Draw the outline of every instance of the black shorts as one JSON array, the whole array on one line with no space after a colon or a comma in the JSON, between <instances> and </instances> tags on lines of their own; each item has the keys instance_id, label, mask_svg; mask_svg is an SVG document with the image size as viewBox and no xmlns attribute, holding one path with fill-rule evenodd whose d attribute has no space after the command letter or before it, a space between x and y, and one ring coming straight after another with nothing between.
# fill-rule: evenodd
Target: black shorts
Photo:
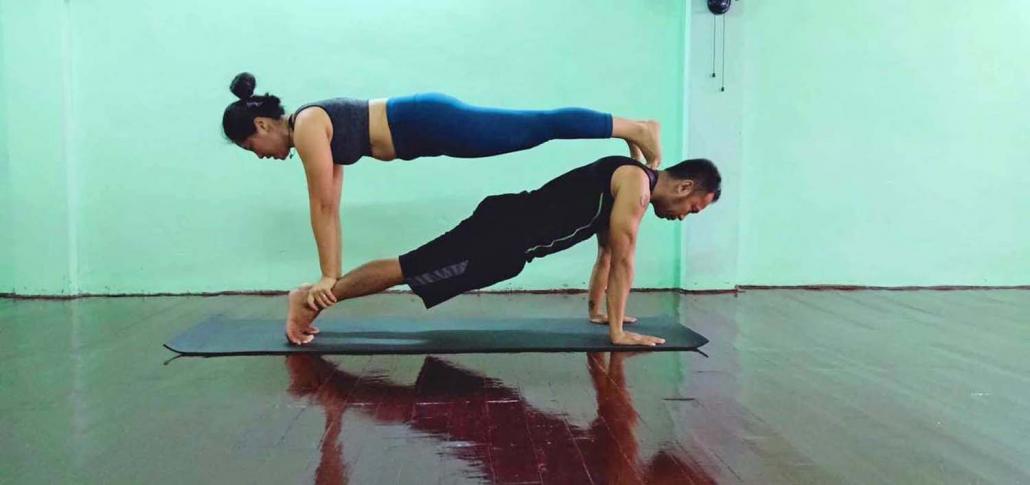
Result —
<instances>
[{"instance_id":1,"label":"black shorts","mask_svg":"<svg viewBox=\"0 0 1030 485\"><path fill-rule=\"evenodd\" d=\"M423 301L427 309L465 292L486 287L511 278L519 274L526 263L525 250L521 248L518 218L524 217L515 206L503 203L505 196L492 196L483 200L471 216L446 233L414 250L400 256L399 261L406 283Z\"/></svg>"}]
</instances>

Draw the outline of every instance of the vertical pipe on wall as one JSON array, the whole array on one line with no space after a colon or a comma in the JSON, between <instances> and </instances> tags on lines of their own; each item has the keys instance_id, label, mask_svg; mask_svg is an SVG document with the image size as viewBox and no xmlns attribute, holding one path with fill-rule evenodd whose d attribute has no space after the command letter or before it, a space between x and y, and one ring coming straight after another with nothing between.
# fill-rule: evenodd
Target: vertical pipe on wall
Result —
<instances>
[{"instance_id":1,"label":"vertical pipe on wall","mask_svg":"<svg viewBox=\"0 0 1030 485\"><path fill-rule=\"evenodd\" d=\"M78 252L79 200L77 163L72 145L74 127L76 122L73 100L72 20L70 0L63 0L61 34L62 35L61 56L63 106L62 133L62 157L65 163L65 180L67 192L66 204L67 216L67 266L68 270L67 293L73 295L80 294L80 287L78 265Z\"/></svg>"},{"instance_id":2,"label":"vertical pipe on wall","mask_svg":"<svg viewBox=\"0 0 1030 485\"><path fill-rule=\"evenodd\" d=\"M4 11L4 1L0 0L0 248L4 248L0 252L0 294L14 292L14 272L11 257L12 220L10 215L13 210L13 200L11 193L9 167L9 158L7 144L6 79L5 47L7 43L4 37L3 21Z\"/></svg>"},{"instance_id":3,"label":"vertical pipe on wall","mask_svg":"<svg viewBox=\"0 0 1030 485\"><path fill-rule=\"evenodd\" d=\"M677 58L681 64L679 70L681 78L679 83L682 88L680 96L680 105L681 139L679 154L679 159L687 158L690 129L690 72L691 64L690 60L691 44L692 7L688 4L684 9L682 18L680 51ZM674 235L675 261L674 288L684 289L683 275L686 262L683 249L683 237L682 230L675 230ZM664 164L677 163L681 160L665 160Z\"/></svg>"}]
</instances>

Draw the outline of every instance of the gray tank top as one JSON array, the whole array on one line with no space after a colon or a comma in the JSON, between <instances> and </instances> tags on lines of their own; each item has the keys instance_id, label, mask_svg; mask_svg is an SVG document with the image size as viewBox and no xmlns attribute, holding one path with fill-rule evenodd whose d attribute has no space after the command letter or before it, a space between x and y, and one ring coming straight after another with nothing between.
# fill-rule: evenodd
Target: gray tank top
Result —
<instances>
[{"instance_id":1,"label":"gray tank top","mask_svg":"<svg viewBox=\"0 0 1030 485\"><path fill-rule=\"evenodd\" d=\"M297 109L289 118L289 126L293 129L295 117L303 110L314 106L320 107L327 112L333 126L333 134L330 144L334 164L347 165L355 163L361 156L371 156L371 149L369 135L369 116L368 111L369 101L350 98L339 97L305 104Z\"/></svg>"}]
</instances>

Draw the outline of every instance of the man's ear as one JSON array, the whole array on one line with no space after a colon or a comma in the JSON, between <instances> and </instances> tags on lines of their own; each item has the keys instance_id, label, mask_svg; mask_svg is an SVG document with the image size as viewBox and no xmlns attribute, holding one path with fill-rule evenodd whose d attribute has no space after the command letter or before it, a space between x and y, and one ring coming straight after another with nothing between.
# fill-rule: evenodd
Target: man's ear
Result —
<instances>
[{"instance_id":1,"label":"man's ear","mask_svg":"<svg viewBox=\"0 0 1030 485\"><path fill-rule=\"evenodd\" d=\"M677 196L685 196L690 194L693 191L695 183L691 180L685 180L680 182L677 186Z\"/></svg>"}]
</instances>

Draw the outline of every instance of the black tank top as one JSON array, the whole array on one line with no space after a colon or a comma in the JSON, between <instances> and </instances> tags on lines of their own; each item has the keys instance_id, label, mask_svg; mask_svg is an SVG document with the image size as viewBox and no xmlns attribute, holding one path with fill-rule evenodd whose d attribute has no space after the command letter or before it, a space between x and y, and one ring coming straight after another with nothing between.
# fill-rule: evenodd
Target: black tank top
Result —
<instances>
[{"instance_id":1,"label":"black tank top","mask_svg":"<svg viewBox=\"0 0 1030 485\"><path fill-rule=\"evenodd\" d=\"M333 125L333 135L330 144L334 164L347 165L354 163L363 156L371 156L371 148L369 136L369 101L342 97L324 100L306 104L297 109L289 118L289 126L293 129L295 117L303 110L315 106L320 107L326 111Z\"/></svg>"},{"instance_id":2,"label":"black tank top","mask_svg":"<svg viewBox=\"0 0 1030 485\"><path fill-rule=\"evenodd\" d=\"M510 218L520 247L524 250L527 261L561 251L587 239L608 228L614 198L611 192L611 179L617 169L626 165L636 166L645 171L649 179L649 187L652 192L657 182L657 172L631 158L622 156L609 156L570 171L550 181L536 190L493 197L500 203L518 214Z\"/></svg>"}]
</instances>

